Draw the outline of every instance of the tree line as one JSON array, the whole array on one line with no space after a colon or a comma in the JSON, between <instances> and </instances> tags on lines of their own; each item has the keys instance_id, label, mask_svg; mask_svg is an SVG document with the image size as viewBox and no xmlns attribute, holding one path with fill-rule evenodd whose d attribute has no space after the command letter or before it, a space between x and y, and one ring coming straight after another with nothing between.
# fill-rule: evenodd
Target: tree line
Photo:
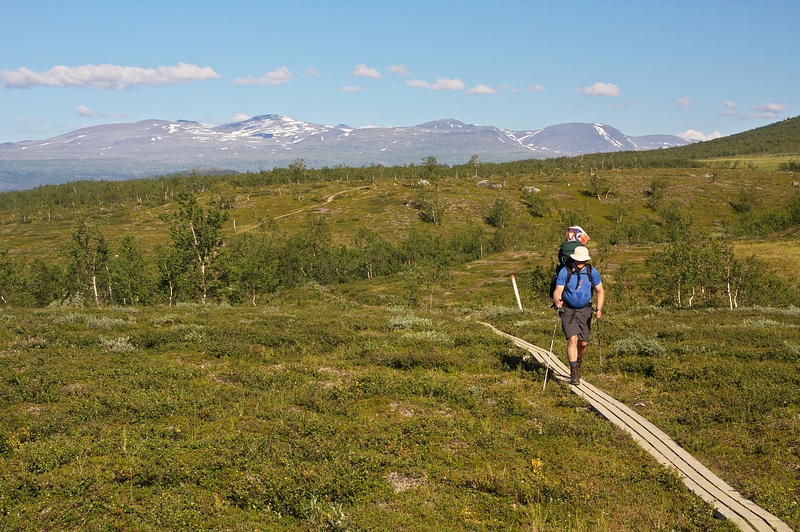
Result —
<instances>
[{"instance_id":1,"label":"tree line","mask_svg":"<svg viewBox=\"0 0 800 532\"><path fill-rule=\"evenodd\" d=\"M351 180L366 184L374 180L436 181L446 173L473 179L479 175L538 174L569 172L589 173L587 194L603 199L615 191L601 170L622 165L662 164L670 149L507 163L483 163L474 155L466 165L441 166L434 157L423 158L421 165L323 168L311 171L300 158L287 168L235 175L183 175L117 182L84 182L45 186L32 190L0 194L0 212L18 222L30 221L31 212L46 217L52 209L66 209L77 217L75 228L58 261L13 259L0 247L0 303L39 306L83 297L96 304L161 304L221 302L257 304L268 295L309 282L327 285L402 273L408 302L432 304L437 290L446 282L451 267L512 246L509 202L499 198L483 220L496 229L490 233L479 223L436 234L414 231L398 242L391 242L375 231L363 227L347 245L336 245L324 218L310 216L301 230L291 235L283 234L268 220L256 230L223 239L220 231L237 194L257 193L264 185ZM737 260L725 239L708 237L693 228L686 212L663 200L666 183L656 176L650 184L645 205L654 214L643 220L630 218L622 206L613 206L609 216L615 223L604 241L609 246L660 242L666 246L645 283L631 284L624 264L618 277L629 301L653 301L680 306L703 304L710 305L797 304L797 290L774 276L775 266L753 258ZM160 216L168 226L171 243L144 253L133 234L109 243L100 227L81 218L86 206L122 204L130 202L140 206L159 206L175 201L179 210ZM800 226L800 192L794 191L784 204L761 209L758 193L745 188L730 204L739 219L738 227L726 227L727 234L753 236L773 234ZM552 205L537 191L523 192L521 200L534 219L554 215L558 225L579 223L584 216ZM440 226L445 206L424 186L412 203L422 220ZM207 208L197 202L198 193L213 198Z\"/></svg>"},{"instance_id":2,"label":"tree line","mask_svg":"<svg viewBox=\"0 0 800 532\"><path fill-rule=\"evenodd\" d=\"M395 243L369 228L360 228L348 245L334 243L330 227L322 216L309 215L300 229L289 235L280 232L270 219L250 231L223 238L221 229L228 216L219 198L204 208L193 194L183 193L176 198L177 210L160 215L169 227L170 242L145 253L132 233L109 243L100 227L79 218L57 261L11 259L6 251L0 251L0 302L22 306L145 305L191 303L261 304L273 294L309 283L332 285L397 274L406 304L433 306L438 292L446 286L453 268L509 246L505 227L508 205L502 200L496 202L485 221L497 229L491 233L478 223L437 233L413 230ZM712 306L777 306L798 305L798 288L776 274L776 267L754 257L738 259L729 240L711 237L696 228L686 211L664 211L663 248L647 259L647 276L635 278L625 264L615 274L612 288L618 305L660 304L681 307ZM552 270L540 266L532 269L531 277L535 296L544 302ZM800 223L800 199L783 208L793 207L794 223Z\"/></svg>"},{"instance_id":3,"label":"tree line","mask_svg":"<svg viewBox=\"0 0 800 532\"><path fill-rule=\"evenodd\" d=\"M429 303L454 265L477 259L484 253L496 251L491 234L477 224L439 235L413 231L398 243L390 242L379 233L367 228L360 228L349 245L334 244L330 227L323 217L309 215L301 229L290 235L280 232L269 219L255 230L223 238L221 230L229 215L217 199L204 208L194 194L182 193L176 198L177 210L160 215L169 227L170 245L158 245L149 253L145 253L134 236L128 233L115 243L108 242L99 226L79 219L58 261L47 263L37 258L26 264L23 259L11 260L7 251L0 251L0 302L25 306L44 306L80 300L81 304L108 305L176 304L181 302L247 304L256 305L268 295L310 282L329 285L403 272L408 278L406 296L408 301L416 305L428 297Z\"/></svg>"}]
</instances>

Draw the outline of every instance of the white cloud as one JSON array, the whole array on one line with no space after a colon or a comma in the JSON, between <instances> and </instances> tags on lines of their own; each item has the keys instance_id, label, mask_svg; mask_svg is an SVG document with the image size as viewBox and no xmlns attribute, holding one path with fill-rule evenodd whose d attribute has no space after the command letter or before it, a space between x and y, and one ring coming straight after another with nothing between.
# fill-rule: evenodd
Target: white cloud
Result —
<instances>
[{"instance_id":1,"label":"white cloud","mask_svg":"<svg viewBox=\"0 0 800 532\"><path fill-rule=\"evenodd\" d=\"M692 101L688 98L683 97L685 98L678 98L676 101L679 106L684 107L691 107L694 105Z\"/></svg>"},{"instance_id":2,"label":"white cloud","mask_svg":"<svg viewBox=\"0 0 800 532\"><path fill-rule=\"evenodd\" d=\"M733 117L738 115L738 112L736 110L736 103L732 101L726 101L724 104L726 109L721 112L719 116L724 116Z\"/></svg>"},{"instance_id":3,"label":"white cloud","mask_svg":"<svg viewBox=\"0 0 800 532\"><path fill-rule=\"evenodd\" d=\"M765 103L750 108L758 112L747 115L740 117L743 119L771 119L776 117L777 115L785 112L786 108L785 104Z\"/></svg>"},{"instance_id":4,"label":"white cloud","mask_svg":"<svg viewBox=\"0 0 800 532\"><path fill-rule=\"evenodd\" d=\"M339 89L342 92L359 92L363 91L363 88L359 86L344 86Z\"/></svg>"},{"instance_id":5,"label":"white cloud","mask_svg":"<svg viewBox=\"0 0 800 532\"><path fill-rule=\"evenodd\" d=\"M373 79L381 79L382 77L381 73L375 68L369 67L365 64L358 64L354 69L354 75L358 77L365 77Z\"/></svg>"},{"instance_id":6,"label":"white cloud","mask_svg":"<svg viewBox=\"0 0 800 532\"><path fill-rule=\"evenodd\" d=\"M592 85L584 88L582 92L587 95L612 96L619 96L621 93L620 89L614 84L599 82L597 82Z\"/></svg>"},{"instance_id":7,"label":"white cloud","mask_svg":"<svg viewBox=\"0 0 800 532\"><path fill-rule=\"evenodd\" d=\"M515 86L507 84L503 84L499 86L498 87L496 92L508 92L514 94L518 93L519 91Z\"/></svg>"},{"instance_id":8,"label":"white cloud","mask_svg":"<svg viewBox=\"0 0 800 532\"><path fill-rule=\"evenodd\" d=\"M529 89L530 91L535 92L540 92L544 90L544 86L537 84L530 86Z\"/></svg>"},{"instance_id":9,"label":"white cloud","mask_svg":"<svg viewBox=\"0 0 800 532\"><path fill-rule=\"evenodd\" d=\"M265 73L261 78L254 78L249 76L245 78L237 78L232 81L235 83L241 85L281 85L293 81L295 78L291 71L286 66L281 66L280 68L274 71Z\"/></svg>"},{"instance_id":10,"label":"white cloud","mask_svg":"<svg viewBox=\"0 0 800 532\"><path fill-rule=\"evenodd\" d=\"M462 90L465 88L465 84L459 79L438 78L433 84L423 80L409 80L405 82L405 84L412 87L421 88L432 90Z\"/></svg>"},{"instance_id":11,"label":"white cloud","mask_svg":"<svg viewBox=\"0 0 800 532\"><path fill-rule=\"evenodd\" d=\"M316 69L309 67L308 67L304 70L306 71L306 75L314 77L319 77L320 75L319 71Z\"/></svg>"},{"instance_id":12,"label":"white cloud","mask_svg":"<svg viewBox=\"0 0 800 532\"><path fill-rule=\"evenodd\" d=\"M232 119L235 122L239 122L243 121L248 120L253 117L249 115L244 113L240 113L233 116Z\"/></svg>"},{"instance_id":13,"label":"white cloud","mask_svg":"<svg viewBox=\"0 0 800 532\"><path fill-rule=\"evenodd\" d=\"M35 86L62 87L84 87L100 89L123 89L137 85L150 85L157 86L189 83L194 81L221 78L212 68L183 63L172 66L160 66L156 68L146 68L105 64L96 65L92 64L70 67L59 65L46 71L38 72L22 67L14 71L8 70L0 70L0 78L3 88L29 88Z\"/></svg>"},{"instance_id":14,"label":"white cloud","mask_svg":"<svg viewBox=\"0 0 800 532\"><path fill-rule=\"evenodd\" d=\"M689 140L704 141L722 137L722 135L719 131L715 131L708 135L696 130L690 129L682 133L680 133L676 136Z\"/></svg>"},{"instance_id":15,"label":"white cloud","mask_svg":"<svg viewBox=\"0 0 800 532\"><path fill-rule=\"evenodd\" d=\"M781 113L785 112L786 108L785 104L768 103L764 103L751 108L757 111L765 113Z\"/></svg>"},{"instance_id":16,"label":"white cloud","mask_svg":"<svg viewBox=\"0 0 800 532\"><path fill-rule=\"evenodd\" d=\"M427 89L431 88L430 84L423 80L419 80L413 79L405 82L406 85L411 87L420 88L427 88Z\"/></svg>"},{"instance_id":17,"label":"white cloud","mask_svg":"<svg viewBox=\"0 0 800 532\"><path fill-rule=\"evenodd\" d=\"M410 73L404 65L400 64L396 64L389 67L389 72L394 75L401 76L408 76Z\"/></svg>"},{"instance_id":18,"label":"white cloud","mask_svg":"<svg viewBox=\"0 0 800 532\"><path fill-rule=\"evenodd\" d=\"M102 117L103 115L102 113L98 113L93 111L87 107L82 105L75 108L75 112L79 115L83 117Z\"/></svg>"},{"instance_id":19,"label":"white cloud","mask_svg":"<svg viewBox=\"0 0 800 532\"><path fill-rule=\"evenodd\" d=\"M497 94L497 91L491 87L483 84L479 84L474 87L468 90L468 94Z\"/></svg>"}]
</instances>

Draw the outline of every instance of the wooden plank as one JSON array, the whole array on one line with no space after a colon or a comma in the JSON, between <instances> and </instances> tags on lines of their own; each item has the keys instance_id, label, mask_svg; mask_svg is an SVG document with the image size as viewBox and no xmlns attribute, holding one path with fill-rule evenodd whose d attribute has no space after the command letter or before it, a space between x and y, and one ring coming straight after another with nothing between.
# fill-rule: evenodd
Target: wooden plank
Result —
<instances>
[{"instance_id":1,"label":"wooden plank","mask_svg":"<svg viewBox=\"0 0 800 532\"><path fill-rule=\"evenodd\" d=\"M586 400L594 410L629 434L637 443L660 463L677 471L688 488L716 509L719 514L733 522L743 531L774 532L790 532L788 525L750 500L745 498L681 447L669 436L632 409L582 379L580 386L570 386L571 391ZM538 362L550 368L554 379L567 381L568 367L551 352L497 329L490 324L482 323L498 334L512 340L517 346L528 351Z\"/></svg>"}]
</instances>

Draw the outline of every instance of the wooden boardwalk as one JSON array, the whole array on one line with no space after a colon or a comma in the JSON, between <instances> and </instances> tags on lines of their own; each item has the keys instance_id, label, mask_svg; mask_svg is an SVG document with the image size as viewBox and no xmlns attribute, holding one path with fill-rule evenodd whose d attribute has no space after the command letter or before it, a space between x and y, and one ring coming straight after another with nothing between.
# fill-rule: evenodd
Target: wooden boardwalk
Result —
<instances>
[{"instance_id":1,"label":"wooden boardwalk","mask_svg":"<svg viewBox=\"0 0 800 532\"><path fill-rule=\"evenodd\" d=\"M682 448L665 433L627 406L582 379L580 386L569 386L572 391L586 400L594 410L631 435L634 440L660 463L677 471L688 488L716 509L716 514L729 520L744 531L787 532L792 531L787 524L743 496L708 469ZM510 339L519 347L528 351L538 362L549 367L554 379L569 383L569 368L551 352L499 330L487 323L483 323L496 333Z\"/></svg>"}]
</instances>

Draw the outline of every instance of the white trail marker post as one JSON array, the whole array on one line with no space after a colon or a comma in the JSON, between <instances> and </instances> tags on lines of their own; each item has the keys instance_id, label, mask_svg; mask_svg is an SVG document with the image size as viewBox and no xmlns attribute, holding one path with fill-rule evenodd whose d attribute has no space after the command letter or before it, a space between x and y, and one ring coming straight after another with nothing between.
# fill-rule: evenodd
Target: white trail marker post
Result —
<instances>
[{"instance_id":1,"label":"white trail marker post","mask_svg":"<svg viewBox=\"0 0 800 532\"><path fill-rule=\"evenodd\" d=\"M520 311L524 310L523 309L518 290L515 278L515 276L511 274L511 278L517 304Z\"/></svg>"}]
</instances>

